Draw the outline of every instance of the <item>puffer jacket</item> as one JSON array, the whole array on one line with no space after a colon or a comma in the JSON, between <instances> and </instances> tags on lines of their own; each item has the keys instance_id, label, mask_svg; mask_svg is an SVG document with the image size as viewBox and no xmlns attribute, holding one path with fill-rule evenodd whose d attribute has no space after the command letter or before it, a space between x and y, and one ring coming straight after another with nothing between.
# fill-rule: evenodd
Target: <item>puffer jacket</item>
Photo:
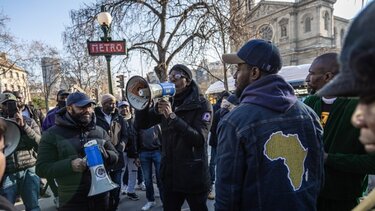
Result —
<instances>
[{"instance_id":1,"label":"puffer jacket","mask_svg":"<svg viewBox=\"0 0 375 211\"><path fill-rule=\"evenodd\" d=\"M5 173L14 173L35 166L36 162L36 154L41 137L40 129L36 122L32 119L25 116L23 116L25 123L24 127L19 129L21 129L21 138L19 143L15 151L10 155L6 159L6 168Z\"/></svg>"},{"instance_id":2,"label":"puffer jacket","mask_svg":"<svg viewBox=\"0 0 375 211\"><path fill-rule=\"evenodd\" d=\"M241 102L239 106L224 116L218 126L217 166L215 210L220 211L261 210L316 210L317 198L323 182L323 156L322 129L317 116L312 109L297 100L292 87L279 75L269 75L254 82L247 86L241 96Z\"/></svg>"},{"instance_id":3,"label":"puffer jacket","mask_svg":"<svg viewBox=\"0 0 375 211\"><path fill-rule=\"evenodd\" d=\"M57 182L60 206L70 201L83 202L87 200L87 196L91 185L91 177L89 169L83 172L73 172L71 165L71 161L77 158L85 158L84 148L84 144L93 139L97 140L100 148L105 151L107 156L103 156L104 163L107 169L108 166L116 163L118 159L118 154L116 150L109 140L110 139L106 132L101 127L96 126L95 115L89 125L85 126L78 125L70 116L65 107L56 113L56 124L43 133L42 138L40 143L36 167L36 173L40 176L46 178L55 178Z\"/></svg>"},{"instance_id":4,"label":"puffer jacket","mask_svg":"<svg viewBox=\"0 0 375 211\"><path fill-rule=\"evenodd\" d=\"M164 189L168 191L172 191L188 193L199 193L208 192L210 185L210 179L208 166L207 145L207 136L211 126L212 120L212 106L204 97L200 92L199 88L193 80L188 89L178 97L182 103L176 107L176 103L177 95L172 100L172 109L177 116L174 120L168 119L156 112L157 104L148 110L136 111L136 121L137 128L145 129L160 123L162 131L162 154L160 170L160 176Z\"/></svg>"}]
</instances>

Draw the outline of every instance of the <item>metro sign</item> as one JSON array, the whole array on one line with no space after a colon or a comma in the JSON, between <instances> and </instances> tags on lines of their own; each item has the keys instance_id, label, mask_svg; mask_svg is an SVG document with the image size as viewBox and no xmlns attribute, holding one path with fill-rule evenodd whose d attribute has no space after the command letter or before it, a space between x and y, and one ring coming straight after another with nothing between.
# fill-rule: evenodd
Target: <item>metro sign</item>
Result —
<instances>
[{"instance_id":1,"label":"metro sign","mask_svg":"<svg viewBox=\"0 0 375 211\"><path fill-rule=\"evenodd\" d=\"M125 55L126 53L126 41L124 40L122 41L87 41L89 55L95 56L104 55Z\"/></svg>"}]
</instances>

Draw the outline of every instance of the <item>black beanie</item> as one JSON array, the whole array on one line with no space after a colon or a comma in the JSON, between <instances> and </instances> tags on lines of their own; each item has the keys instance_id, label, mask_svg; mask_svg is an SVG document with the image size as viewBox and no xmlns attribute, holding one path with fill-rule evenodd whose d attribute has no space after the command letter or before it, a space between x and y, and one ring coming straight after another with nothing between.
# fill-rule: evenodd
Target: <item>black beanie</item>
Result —
<instances>
[{"instance_id":1,"label":"black beanie","mask_svg":"<svg viewBox=\"0 0 375 211\"><path fill-rule=\"evenodd\" d=\"M189 79L191 80L192 78L192 73L190 69L186 66L182 64L177 64L173 66L169 72L169 75L171 71L176 70L183 71L188 78Z\"/></svg>"}]
</instances>

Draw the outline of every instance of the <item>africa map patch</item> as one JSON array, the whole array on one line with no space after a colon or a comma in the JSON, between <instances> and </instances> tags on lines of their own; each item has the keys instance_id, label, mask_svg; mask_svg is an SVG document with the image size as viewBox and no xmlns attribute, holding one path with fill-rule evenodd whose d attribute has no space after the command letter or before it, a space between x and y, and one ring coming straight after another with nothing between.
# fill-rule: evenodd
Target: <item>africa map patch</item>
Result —
<instances>
[{"instance_id":1,"label":"africa map patch","mask_svg":"<svg viewBox=\"0 0 375 211\"><path fill-rule=\"evenodd\" d=\"M305 172L305 168L304 164L307 156L308 149L304 148L297 134L292 134L284 135L281 130L275 133L272 133L267 141L265 142L263 154L271 161L275 161L280 159L284 161L284 164L288 170L287 176L294 191L301 189L304 174Z\"/></svg>"}]
</instances>

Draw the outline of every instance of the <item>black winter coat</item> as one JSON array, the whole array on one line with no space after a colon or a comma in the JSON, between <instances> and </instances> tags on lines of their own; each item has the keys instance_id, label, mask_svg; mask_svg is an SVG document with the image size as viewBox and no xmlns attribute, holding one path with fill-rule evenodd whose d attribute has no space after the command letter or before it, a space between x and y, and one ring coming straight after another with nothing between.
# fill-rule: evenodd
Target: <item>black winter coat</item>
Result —
<instances>
[{"instance_id":1,"label":"black winter coat","mask_svg":"<svg viewBox=\"0 0 375 211\"><path fill-rule=\"evenodd\" d=\"M93 116L93 120L88 126L84 127L77 125L67 112L65 107L56 113L56 125L44 132L40 143L36 167L36 173L43 178L55 178L57 182L60 205L61 206L68 203L87 203L88 194L91 184L91 175L89 169L88 169L82 173L72 171L71 161L77 158L85 158L84 148L84 144L91 140L96 139L100 148L104 148L108 156L106 159L103 155L105 166L112 165L116 163L118 159L118 154L116 150L109 140L110 140L106 132L100 127L96 126L95 119L96 121L95 115Z\"/></svg>"},{"instance_id":2,"label":"black winter coat","mask_svg":"<svg viewBox=\"0 0 375 211\"><path fill-rule=\"evenodd\" d=\"M189 88L186 92L190 92L184 97L182 104L177 107L172 104L172 108L177 116L174 120L167 119L162 115L157 113L156 109L152 108L141 111L136 111L136 125L140 128L148 128L156 124L161 124L162 132L162 155L160 171L160 177L165 190L188 193L199 193L208 192L210 185L207 150L207 136L211 126L212 118L212 106L204 97L200 92L199 88L193 80ZM156 103L155 108L158 108Z\"/></svg>"}]
</instances>

